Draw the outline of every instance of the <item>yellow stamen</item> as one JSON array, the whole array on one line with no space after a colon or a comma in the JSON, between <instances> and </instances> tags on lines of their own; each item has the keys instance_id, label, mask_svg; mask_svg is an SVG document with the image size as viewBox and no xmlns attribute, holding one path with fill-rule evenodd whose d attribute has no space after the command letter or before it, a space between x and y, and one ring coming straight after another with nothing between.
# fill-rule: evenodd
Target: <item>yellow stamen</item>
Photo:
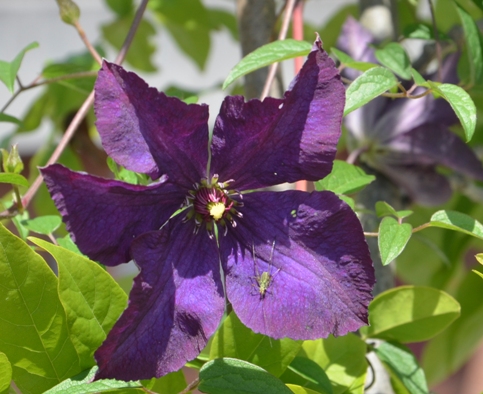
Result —
<instances>
[{"instance_id":1,"label":"yellow stamen","mask_svg":"<svg viewBox=\"0 0 483 394\"><path fill-rule=\"evenodd\" d=\"M214 220L220 220L222 217L225 211L225 206L223 203L219 202L216 202L208 204L208 208L211 216L212 216Z\"/></svg>"}]
</instances>

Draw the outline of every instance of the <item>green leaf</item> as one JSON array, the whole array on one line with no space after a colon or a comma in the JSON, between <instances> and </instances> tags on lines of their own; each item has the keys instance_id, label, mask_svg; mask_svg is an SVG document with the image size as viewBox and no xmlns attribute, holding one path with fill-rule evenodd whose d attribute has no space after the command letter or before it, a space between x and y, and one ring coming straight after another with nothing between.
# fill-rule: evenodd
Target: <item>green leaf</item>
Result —
<instances>
[{"instance_id":1,"label":"green leaf","mask_svg":"<svg viewBox=\"0 0 483 394\"><path fill-rule=\"evenodd\" d=\"M405 27L403 31L403 34L406 38L419 39L429 40L433 38L433 30L431 26L425 24L419 23L415 24L411 24Z\"/></svg>"},{"instance_id":2,"label":"green leaf","mask_svg":"<svg viewBox=\"0 0 483 394\"><path fill-rule=\"evenodd\" d=\"M479 254L475 255L475 257L479 263L483 265L483 253L481 254ZM479 271L474 269L472 272L476 273L476 274L482 278L483 278L483 273L479 272Z\"/></svg>"},{"instance_id":3,"label":"green leaf","mask_svg":"<svg viewBox=\"0 0 483 394\"><path fill-rule=\"evenodd\" d=\"M277 41L261 46L243 58L238 64L233 67L223 84L222 89L224 89L237 79L249 73L274 63L293 58L303 56L307 56L311 49L312 45L305 41L299 41L291 39L285 39L287 40Z\"/></svg>"},{"instance_id":4,"label":"green leaf","mask_svg":"<svg viewBox=\"0 0 483 394\"><path fill-rule=\"evenodd\" d=\"M44 216L40 216L33 219L22 220L21 223L22 225L31 231L41 234L47 235L51 234L61 225L62 221L61 216L51 215Z\"/></svg>"},{"instance_id":5,"label":"green leaf","mask_svg":"<svg viewBox=\"0 0 483 394\"><path fill-rule=\"evenodd\" d=\"M32 43L26 46L15 58L12 62L8 62L0 60L0 79L7 87L12 94L14 90L14 83L19 69L24 56L27 51L34 48L38 47L40 45L36 42L32 42Z\"/></svg>"},{"instance_id":6,"label":"green leaf","mask_svg":"<svg viewBox=\"0 0 483 394\"><path fill-rule=\"evenodd\" d=\"M434 82L428 81L432 89L438 93L447 101L448 101L454 111L458 117L463 127L467 142L470 141L474 133L476 125L476 107L473 101L466 91L457 85L449 84L435 84Z\"/></svg>"},{"instance_id":7,"label":"green leaf","mask_svg":"<svg viewBox=\"0 0 483 394\"><path fill-rule=\"evenodd\" d=\"M382 49L377 49L375 52L375 56L380 63L393 71L402 78L409 81L412 77L411 70L411 64L408 56L406 52L403 47L399 44L395 42L391 42Z\"/></svg>"},{"instance_id":8,"label":"green leaf","mask_svg":"<svg viewBox=\"0 0 483 394\"><path fill-rule=\"evenodd\" d=\"M98 367L96 366L89 370L86 370L76 376L62 382L44 393L42 394L84 394L95 393L110 392L111 390L127 388L142 388L141 383L132 381L128 382L111 379L105 379L92 382L97 371ZM146 392L141 390L133 390L128 393L141 393ZM115 391L120 394L120 391Z\"/></svg>"},{"instance_id":9,"label":"green leaf","mask_svg":"<svg viewBox=\"0 0 483 394\"><path fill-rule=\"evenodd\" d=\"M201 0L179 0L175 1L155 0L150 0L149 5L169 32L181 50L194 61L201 70L203 70L210 50L211 42L210 33L214 27L211 21L209 13Z\"/></svg>"},{"instance_id":10,"label":"green leaf","mask_svg":"<svg viewBox=\"0 0 483 394\"><path fill-rule=\"evenodd\" d=\"M0 113L0 122L5 122L12 123L16 124L20 126L22 125L22 121L15 117L8 115L4 113Z\"/></svg>"},{"instance_id":11,"label":"green leaf","mask_svg":"<svg viewBox=\"0 0 483 394\"><path fill-rule=\"evenodd\" d=\"M0 392L2 392L6 390L10 387L10 385L12 378L12 367L9 361L7 356L3 353L0 352L0 372L1 370L0 377Z\"/></svg>"},{"instance_id":12,"label":"green leaf","mask_svg":"<svg viewBox=\"0 0 483 394\"><path fill-rule=\"evenodd\" d=\"M152 59L156 49L151 39L155 36L156 30L148 20L142 19L138 29L126 57L126 61L135 68L147 72L152 72L157 70L156 66L153 64ZM102 26L102 31L105 38L113 47L119 50L122 46L129 30L132 24L133 18L131 14L118 19L115 21Z\"/></svg>"},{"instance_id":13,"label":"green leaf","mask_svg":"<svg viewBox=\"0 0 483 394\"><path fill-rule=\"evenodd\" d=\"M335 160L333 165L332 172L322 180L315 182L315 186L316 190L329 190L337 194L349 194L354 193L360 190L370 183L375 180L375 176L368 175L359 167L340 160Z\"/></svg>"},{"instance_id":14,"label":"green leaf","mask_svg":"<svg viewBox=\"0 0 483 394\"><path fill-rule=\"evenodd\" d=\"M346 90L346 103L344 111L344 116L367 103L376 97L397 85L398 82L391 71L382 67L375 67L365 72L353 81Z\"/></svg>"},{"instance_id":15,"label":"green leaf","mask_svg":"<svg viewBox=\"0 0 483 394\"><path fill-rule=\"evenodd\" d=\"M180 370L175 372L170 373L160 378L156 379L152 379L149 381L142 381L143 385L147 388L153 392L160 393L180 393L185 389L187 385L185 377L183 372L184 371Z\"/></svg>"},{"instance_id":16,"label":"green leaf","mask_svg":"<svg viewBox=\"0 0 483 394\"><path fill-rule=\"evenodd\" d=\"M285 394L293 394L280 380L261 368L245 361L229 358L222 358L207 362L201 369L199 375L200 379L199 390L211 394Z\"/></svg>"},{"instance_id":17,"label":"green leaf","mask_svg":"<svg viewBox=\"0 0 483 394\"><path fill-rule=\"evenodd\" d=\"M329 394L323 391L315 391L308 388L297 385L289 384L286 385L293 393L298 394L318 394L322 393L323 394Z\"/></svg>"},{"instance_id":18,"label":"green leaf","mask_svg":"<svg viewBox=\"0 0 483 394\"><path fill-rule=\"evenodd\" d=\"M397 211L385 201L379 201L375 203L375 208L377 216L380 217L391 215L395 216L397 218L402 219L409 216L414 212L410 210L403 210Z\"/></svg>"},{"instance_id":19,"label":"green leaf","mask_svg":"<svg viewBox=\"0 0 483 394\"><path fill-rule=\"evenodd\" d=\"M29 184L26 178L19 174L9 173L0 173L0 183L6 183L21 186L27 187L30 185Z\"/></svg>"},{"instance_id":20,"label":"green leaf","mask_svg":"<svg viewBox=\"0 0 483 394\"><path fill-rule=\"evenodd\" d=\"M24 242L0 225L0 275L2 282L0 289L0 330L1 334L0 351L6 354L13 367L13 379L22 392L41 393L80 371L78 356L70 339L65 314L57 294L57 278L42 258L37 254Z\"/></svg>"},{"instance_id":21,"label":"green leaf","mask_svg":"<svg viewBox=\"0 0 483 394\"><path fill-rule=\"evenodd\" d=\"M59 278L58 290L60 299L65 309L73 343L76 348L80 358L80 364L82 369L88 368L95 364L93 357L94 351L99 347L118 318L127 305L127 297L125 293L107 272L96 263L80 255L37 238L29 237L30 241L44 249L54 257L58 264Z\"/></svg>"},{"instance_id":22,"label":"green leaf","mask_svg":"<svg viewBox=\"0 0 483 394\"><path fill-rule=\"evenodd\" d=\"M465 41L466 39L467 50L470 67L470 82L474 83L479 80L482 75L483 70L483 66L482 43L480 37L479 29L473 19L464 9L457 5L456 7L463 26Z\"/></svg>"},{"instance_id":23,"label":"green leaf","mask_svg":"<svg viewBox=\"0 0 483 394\"><path fill-rule=\"evenodd\" d=\"M332 386L330 381L327 375L323 369L316 363L314 361L304 357L295 357L289 367L290 371L291 371L299 376L310 384L304 384L313 388L322 393L327 394L333 394Z\"/></svg>"},{"instance_id":24,"label":"green leaf","mask_svg":"<svg viewBox=\"0 0 483 394\"><path fill-rule=\"evenodd\" d=\"M422 76L418 71L413 68L411 68L411 73L415 84L419 86L428 87L429 89L429 85L427 81Z\"/></svg>"},{"instance_id":25,"label":"green leaf","mask_svg":"<svg viewBox=\"0 0 483 394\"><path fill-rule=\"evenodd\" d=\"M213 338L210 350L210 359L214 359L224 357L231 357L247 361L263 368L275 376L280 376L285 370L295 357L299 351L301 346L301 341L296 341L286 338L275 340L260 334L256 334L241 323L237 316L232 312L224 321Z\"/></svg>"},{"instance_id":26,"label":"green leaf","mask_svg":"<svg viewBox=\"0 0 483 394\"><path fill-rule=\"evenodd\" d=\"M119 17L123 17L132 14L134 11L134 7L133 0L105 0L106 3L112 11L113 10Z\"/></svg>"},{"instance_id":27,"label":"green leaf","mask_svg":"<svg viewBox=\"0 0 483 394\"><path fill-rule=\"evenodd\" d=\"M378 338L398 341L403 343L424 341L433 337L450 325L460 315L460 304L452 297L443 291L428 287L416 286L402 286L377 295L369 306L369 326L361 328L361 335L366 338Z\"/></svg>"},{"instance_id":28,"label":"green leaf","mask_svg":"<svg viewBox=\"0 0 483 394\"><path fill-rule=\"evenodd\" d=\"M483 240L483 225L479 222L471 217L465 214L459 212L447 210L440 210L433 214L431 218L429 223L431 227L438 227L452 230L464 233Z\"/></svg>"},{"instance_id":29,"label":"green leaf","mask_svg":"<svg viewBox=\"0 0 483 394\"><path fill-rule=\"evenodd\" d=\"M473 1L473 5L474 4L478 7L483 11L483 0L471 0Z\"/></svg>"},{"instance_id":30,"label":"green leaf","mask_svg":"<svg viewBox=\"0 0 483 394\"><path fill-rule=\"evenodd\" d=\"M381 342L374 350L379 359L383 362L385 366L390 372L392 376L397 378L408 390L410 394L428 394L429 392L424 372L411 352L406 347L396 343L386 342Z\"/></svg>"},{"instance_id":31,"label":"green leaf","mask_svg":"<svg viewBox=\"0 0 483 394\"><path fill-rule=\"evenodd\" d=\"M410 238L412 234L412 226L407 223L400 224L397 220L391 217L385 217L382 221L379 228L378 244L381 257L381 261L383 265L387 265L397 258L401 254Z\"/></svg>"},{"instance_id":32,"label":"green leaf","mask_svg":"<svg viewBox=\"0 0 483 394\"><path fill-rule=\"evenodd\" d=\"M332 335L325 339L304 341L302 347L304 355L309 359L317 363L326 373L332 384L333 394L363 393L365 377L367 369L366 352L366 343L355 335L350 333L344 336L335 338Z\"/></svg>"},{"instance_id":33,"label":"green leaf","mask_svg":"<svg viewBox=\"0 0 483 394\"><path fill-rule=\"evenodd\" d=\"M331 48L331 53L336 57L337 57L340 62L347 67L355 69L361 71L366 71L372 68L377 67L378 67L378 65L374 63L357 61L355 60L347 54L335 48Z\"/></svg>"},{"instance_id":34,"label":"green leaf","mask_svg":"<svg viewBox=\"0 0 483 394\"><path fill-rule=\"evenodd\" d=\"M69 234L65 236L57 239L58 244L65 249L70 250L70 251L80 255L84 255L82 253L77 246L72 240Z\"/></svg>"},{"instance_id":35,"label":"green leaf","mask_svg":"<svg viewBox=\"0 0 483 394\"><path fill-rule=\"evenodd\" d=\"M443 332L428 343L424 350L421 363L429 383L433 384L446 378L451 374L459 369L464 364L480 345L483 337L483 304L479 296L483 290L483 286L481 278L472 272L468 272L457 289L455 297L461 306L461 316ZM483 267L478 267L478 271L482 273Z\"/></svg>"},{"instance_id":36,"label":"green leaf","mask_svg":"<svg viewBox=\"0 0 483 394\"><path fill-rule=\"evenodd\" d=\"M231 35L234 40L239 41L238 23L235 15L222 9L211 9L207 9L207 10L211 23L218 29L221 27L225 27L229 31Z\"/></svg>"}]
</instances>

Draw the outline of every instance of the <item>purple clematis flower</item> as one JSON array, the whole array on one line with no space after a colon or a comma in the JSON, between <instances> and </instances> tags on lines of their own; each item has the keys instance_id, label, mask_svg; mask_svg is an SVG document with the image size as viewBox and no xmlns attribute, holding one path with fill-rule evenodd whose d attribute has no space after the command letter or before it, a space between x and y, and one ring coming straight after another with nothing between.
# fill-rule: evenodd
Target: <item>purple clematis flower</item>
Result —
<instances>
[{"instance_id":1,"label":"purple clematis flower","mask_svg":"<svg viewBox=\"0 0 483 394\"><path fill-rule=\"evenodd\" d=\"M95 108L98 129L106 152L118 163L134 171L146 173L158 180L148 186L137 186L71 171L57 164L44 168L42 174L69 231L82 252L106 265L116 265L133 259L140 269L129 298L129 305L95 354L99 369L96 378L139 379L158 377L178 369L197 356L219 325L225 310L225 296L242 322L253 330L275 338L312 339L345 334L367 324L367 311L375 278L372 264L359 220L351 209L331 192L255 191L260 188L303 179L315 181L330 173L339 137L345 94L337 69L322 48L318 38L304 66L284 98L244 101L243 97L228 97L224 100L209 143L207 106L183 103L151 88L136 75L116 65L104 62L95 86ZM173 216L180 206L185 210Z\"/></svg>"},{"instance_id":2,"label":"purple clematis flower","mask_svg":"<svg viewBox=\"0 0 483 394\"><path fill-rule=\"evenodd\" d=\"M395 99L379 97L345 117L345 124L349 133L351 145L356 153L361 153L361 160L393 181L416 203L429 206L442 204L450 198L452 193L449 180L437 171L437 166L445 166L477 180L483 180L483 166L473 151L457 135L450 131L449 127L457 123L458 119L449 104L443 99L435 99L431 94L419 99ZM374 49L370 46L374 41L371 33L362 27L354 18L350 17L344 24L337 46L357 60L375 62ZM443 82L457 84L456 68L459 56L455 53L448 56L443 63L442 72ZM348 70L348 78L357 78L357 70ZM413 94L421 93L424 88L418 88Z\"/></svg>"}]
</instances>

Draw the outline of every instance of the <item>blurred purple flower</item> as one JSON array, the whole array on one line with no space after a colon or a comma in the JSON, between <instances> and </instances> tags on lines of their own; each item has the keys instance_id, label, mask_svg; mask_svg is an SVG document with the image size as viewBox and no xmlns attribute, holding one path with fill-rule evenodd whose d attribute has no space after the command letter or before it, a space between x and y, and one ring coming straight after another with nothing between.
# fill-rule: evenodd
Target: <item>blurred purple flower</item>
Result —
<instances>
[{"instance_id":1,"label":"blurred purple flower","mask_svg":"<svg viewBox=\"0 0 483 394\"><path fill-rule=\"evenodd\" d=\"M473 151L455 134L448 129L459 121L451 107L444 99L435 99L431 94L419 99L395 99L379 97L345 117L345 124L349 133L349 139L355 154L360 154L361 161L386 176L399 186L415 202L427 206L443 204L450 198L452 193L449 180L437 171L437 166L444 166L478 180L483 180L483 167ZM375 62L374 49L370 46L374 41L371 33L362 27L354 18L350 17L345 23L338 41L338 47L356 60ZM455 53L448 56L443 62L442 73L443 82L457 84L456 68L459 56ZM354 70L344 70L351 79L357 78L358 72ZM424 88L417 88L413 94L421 93Z\"/></svg>"},{"instance_id":2,"label":"blurred purple flower","mask_svg":"<svg viewBox=\"0 0 483 394\"><path fill-rule=\"evenodd\" d=\"M178 369L197 356L220 323L225 308L224 279L227 299L243 323L255 331L277 338L310 339L346 334L367 323L367 310L374 281L373 267L359 221L353 211L331 192L263 191L241 194L238 190L251 190L303 179L317 181L330 173L339 137L344 100L344 89L336 68L317 40L304 66L284 98L244 101L243 97L226 97L215 123L209 154L208 107L204 105L186 104L148 87L142 79L116 65L104 62L95 86L97 126L105 149L116 162L134 171L146 173L158 181L148 186L137 186L74 172L59 165L52 165L42 170L47 185L68 229L82 252L106 265L116 265L133 259L140 268L130 295L129 305L95 355L99 368L97 378L114 378L128 380L158 377ZM184 211L172 217L182 204Z\"/></svg>"}]
</instances>

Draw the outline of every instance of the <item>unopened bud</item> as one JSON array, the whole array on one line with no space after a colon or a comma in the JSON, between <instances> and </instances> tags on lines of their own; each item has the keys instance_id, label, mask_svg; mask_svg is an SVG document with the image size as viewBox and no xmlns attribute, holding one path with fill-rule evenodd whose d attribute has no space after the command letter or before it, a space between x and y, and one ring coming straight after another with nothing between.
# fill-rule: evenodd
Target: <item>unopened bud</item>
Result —
<instances>
[{"instance_id":1,"label":"unopened bud","mask_svg":"<svg viewBox=\"0 0 483 394\"><path fill-rule=\"evenodd\" d=\"M1 149L2 156L2 160L4 172L8 173L12 173L19 174L23 170L24 166L21 158L18 152L17 145L13 145L9 153L6 149Z\"/></svg>"},{"instance_id":2,"label":"unopened bud","mask_svg":"<svg viewBox=\"0 0 483 394\"><path fill-rule=\"evenodd\" d=\"M59 7L60 12L60 16L63 22L68 24L73 25L78 21L80 14L80 10L76 3L71 0L56 0Z\"/></svg>"}]
</instances>

